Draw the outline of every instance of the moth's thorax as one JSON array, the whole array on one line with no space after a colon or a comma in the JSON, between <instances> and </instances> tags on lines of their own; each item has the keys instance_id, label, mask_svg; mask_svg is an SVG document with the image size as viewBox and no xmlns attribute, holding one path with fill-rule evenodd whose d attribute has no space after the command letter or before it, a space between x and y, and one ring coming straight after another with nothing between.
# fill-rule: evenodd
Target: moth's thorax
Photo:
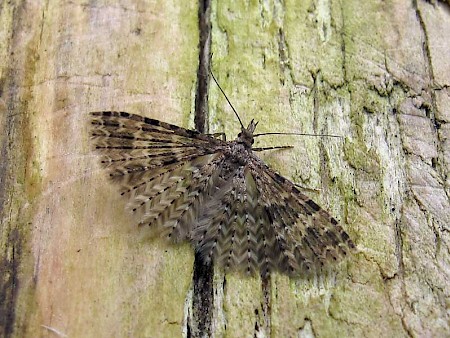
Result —
<instances>
[{"instance_id":1,"label":"moth's thorax","mask_svg":"<svg viewBox=\"0 0 450 338\"><path fill-rule=\"evenodd\" d=\"M225 155L230 158L229 159L242 165L246 164L249 160L251 155L251 146L249 149L246 145L235 140L235 141L229 143L229 147L226 148L225 153Z\"/></svg>"}]
</instances>

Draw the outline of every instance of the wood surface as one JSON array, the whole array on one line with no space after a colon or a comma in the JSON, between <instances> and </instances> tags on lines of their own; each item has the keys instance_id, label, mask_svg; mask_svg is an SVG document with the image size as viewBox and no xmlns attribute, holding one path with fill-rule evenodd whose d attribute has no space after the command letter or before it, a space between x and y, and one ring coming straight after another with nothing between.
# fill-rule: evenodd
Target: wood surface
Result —
<instances>
[{"instance_id":1,"label":"wood surface","mask_svg":"<svg viewBox=\"0 0 450 338\"><path fill-rule=\"evenodd\" d=\"M304 192L338 218L360 251L334 269L312 279L292 278L274 273L267 286L259 279L214 271L210 335L216 337L441 337L449 335L450 279L450 4L442 1L273 0L211 1L212 68L245 125L253 118L259 121L258 131L308 132L342 135L343 140L283 136L260 138L260 145L295 145L294 149L266 153L262 158L281 174L310 189ZM172 245L149 236L148 229L138 227L92 152L87 123L90 111L119 110L150 117L193 129L200 33L197 1L45 1L33 0L0 2L0 337L176 337L207 336L196 327L193 304L193 250L188 244ZM240 125L215 84L209 83L209 132L226 132L228 140L235 138Z\"/></svg>"}]
</instances>

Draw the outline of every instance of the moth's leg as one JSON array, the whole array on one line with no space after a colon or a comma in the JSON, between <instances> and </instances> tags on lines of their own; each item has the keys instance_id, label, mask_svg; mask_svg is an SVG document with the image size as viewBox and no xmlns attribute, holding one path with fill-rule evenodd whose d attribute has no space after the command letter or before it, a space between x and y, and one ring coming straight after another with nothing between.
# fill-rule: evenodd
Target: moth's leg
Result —
<instances>
[{"instance_id":1,"label":"moth's leg","mask_svg":"<svg viewBox=\"0 0 450 338\"><path fill-rule=\"evenodd\" d=\"M308 187L300 185L300 184L293 182L293 184L303 190L311 191L313 192L320 193L321 189L313 188Z\"/></svg>"},{"instance_id":2,"label":"moth's leg","mask_svg":"<svg viewBox=\"0 0 450 338\"><path fill-rule=\"evenodd\" d=\"M252 148L252 150L256 152L261 151L271 150L282 149L291 149L295 147L293 146L277 146L273 147L268 147L256 148Z\"/></svg>"},{"instance_id":3,"label":"moth's leg","mask_svg":"<svg viewBox=\"0 0 450 338\"><path fill-rule=\"evenodd\" d=\"M219 132L221 133L216 133L206 134L207 136L211 136L215 138L217 138L221 137L223 141L226 141L226 134L223 132Z\"/></svg>"}]
</instances>

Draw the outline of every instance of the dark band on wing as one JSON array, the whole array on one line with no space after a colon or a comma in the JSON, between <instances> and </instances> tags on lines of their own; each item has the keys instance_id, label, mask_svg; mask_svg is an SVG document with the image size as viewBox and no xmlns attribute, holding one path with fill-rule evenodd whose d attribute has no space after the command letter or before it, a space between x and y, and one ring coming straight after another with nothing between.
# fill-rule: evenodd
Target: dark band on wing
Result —
<instances>
[{"instance_id":1,"label":"dark band on wing","mask_svg":"<svg viewBox=\"0 0 450 338\"><path fill-rule=\"evenodd\" d=\"M91 116L97 117L116 118L121 118L143 123L147 124L147 125L161 128L164 130L151 128L152 127L141 126L140 129L147 132L163 133L167 133L167 131L171 131L177 135L182 136L193 139L210 142L213 144L220 144L224 142L214 138L198 132L198 131L186 129L178 126L150 118L124 112L104 111L106 112L92 112ZM111 122L105 119L101 121L103 124ZM101 124L94 120L92 123L95 124ZM116 121L112 126L119 126Z\"/></svg>"}]
</instances>

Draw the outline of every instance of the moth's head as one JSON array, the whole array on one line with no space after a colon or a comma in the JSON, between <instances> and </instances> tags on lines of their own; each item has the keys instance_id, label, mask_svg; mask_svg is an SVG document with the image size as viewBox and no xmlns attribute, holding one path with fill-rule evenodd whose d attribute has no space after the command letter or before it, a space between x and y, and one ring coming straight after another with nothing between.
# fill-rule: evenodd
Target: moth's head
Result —
<instances>
[{"instance_id":1,"label":"moth's head","mask_svg":"<svg viewBox=\"0 0 450 338\"><path fill-rule=\"evenodd\" d=\"M246 148L251 148L254 141L253 134L255 130L258 123L259 122L256 122L252 119L247 128L242 127L240 132L236 140L238 143L242 143Z\"/></svg>"}]
</instances>

